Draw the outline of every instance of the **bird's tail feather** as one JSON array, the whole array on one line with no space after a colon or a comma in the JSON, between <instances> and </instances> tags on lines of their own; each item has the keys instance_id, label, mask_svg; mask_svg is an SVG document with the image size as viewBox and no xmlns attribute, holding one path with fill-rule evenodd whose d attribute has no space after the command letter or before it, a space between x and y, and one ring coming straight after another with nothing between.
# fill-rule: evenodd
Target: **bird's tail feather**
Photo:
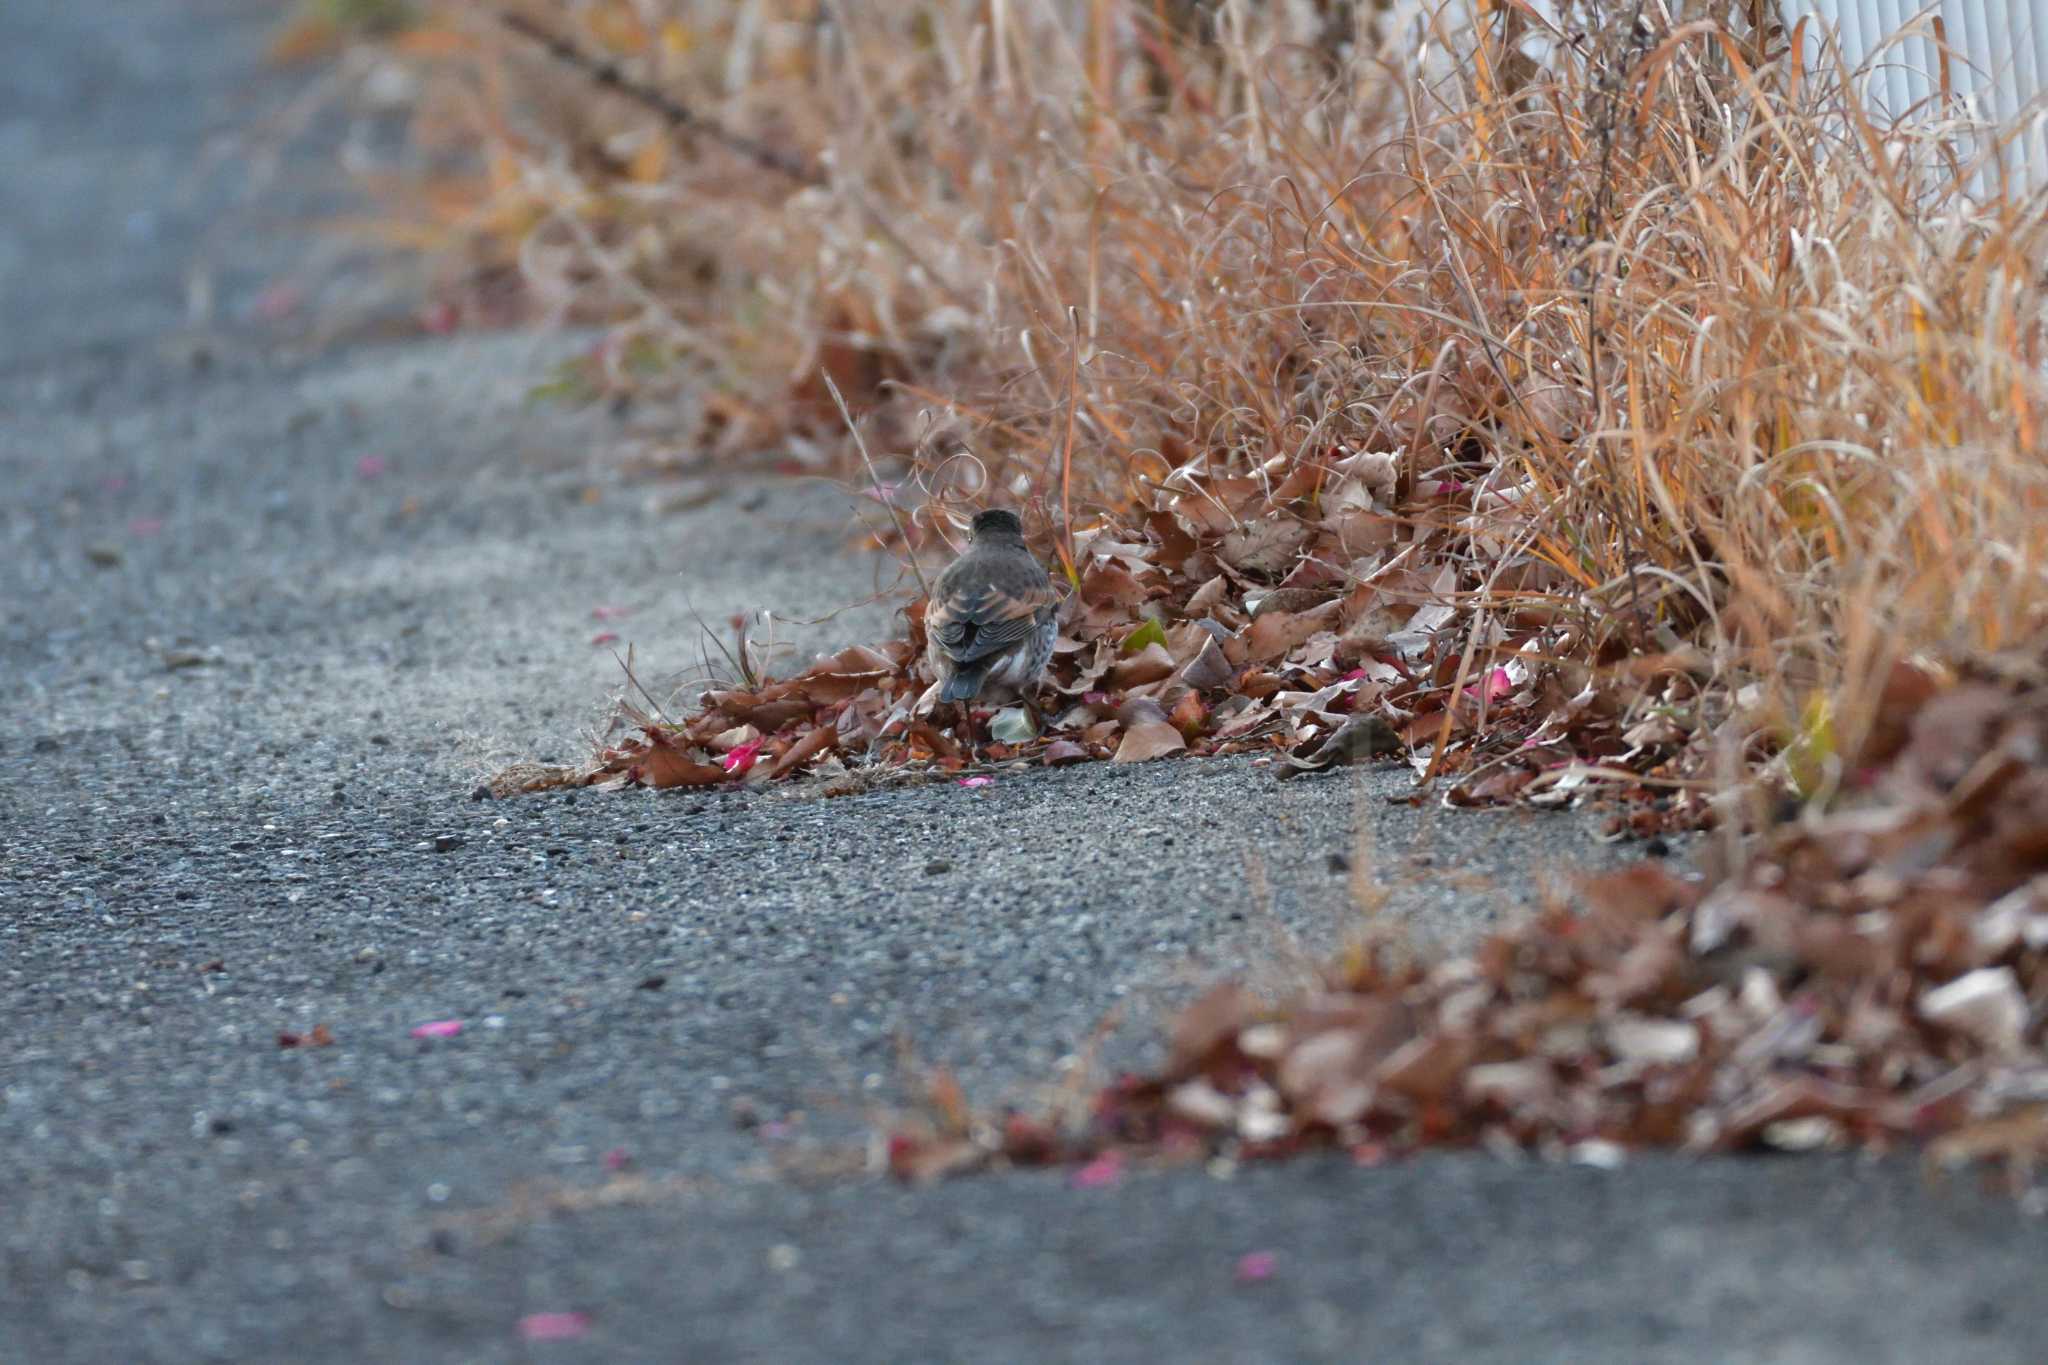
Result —
<instances>
[{"instance_id":1,"label":"bird's tail feather","mask_svg":"<svg viewBox=\"0 0 2048 1365\"><path fill-rule=\"evenodd\" d=\"M960 702L974 699L980 692L986 670L982 668L961 668L954 672L946 682L940 693L940 700L947 702Z\"/></svg>"}]
</instances>

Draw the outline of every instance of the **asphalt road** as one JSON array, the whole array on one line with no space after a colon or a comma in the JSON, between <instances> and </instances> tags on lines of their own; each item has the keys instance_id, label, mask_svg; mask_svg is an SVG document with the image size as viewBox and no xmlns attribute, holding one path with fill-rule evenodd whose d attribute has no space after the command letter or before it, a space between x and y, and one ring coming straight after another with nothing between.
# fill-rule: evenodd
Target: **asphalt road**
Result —
<instances>
[{"instance_id":1,"label":"asphalt road","mask_svg":"<svg viewBox=\"0 0 2048 1365\"><path fill-rule=\"evenodd\" d=\"M220 214L234 193L193 194L192 167L296 89L291 76L256 75L264 8L250 0L131 0L118 10L14 0L0 20L0 740L0 1361L1417 1360L2038 1360L2043 1224L1969 1182L1930 1188L1906 1162L1638 1160L1611 1172L1445 1157L1368 1170L1333 1161L1234 1171L1133 1172L1109 1188L1074 1189L1060 1174L987 1176L916 1191L861 1173L860 1151L923 1064L945 1064L985 1103L1041 1098L1068 1077L1144 1061L1160 1013L1223 969L1283 989L1359 921L1335 854L1372 869L1419 937L1457 941L1609 851L1569 817L1473 816L1389 804L1399 772L1276 782L1243 762L1080 768L813 800L782 793L622 794L472 802L477 775L512 757L575 757L619 674L600 631L630 640L649 679L689 677L703 653L695 622L761 606L798 619L862 600L889 569L851 553L849 502L829 487L738 478L634 479L613 417L529 408L522 394L578 338L495 337L305 350L251 301L293 274L293 224L334 192L313 137L256 209ZM886 631L885 604L792 632L798 654ZM522 1316L587 1312L580 1340L523 1342ZM1240 1283L1238 1257L1271 1251L1271 1277ZM213 280L211 308L192 310L194 270ZM456 1037L413 1038L427 1021L461 1021Z\"/></svg>"}]
</instances>

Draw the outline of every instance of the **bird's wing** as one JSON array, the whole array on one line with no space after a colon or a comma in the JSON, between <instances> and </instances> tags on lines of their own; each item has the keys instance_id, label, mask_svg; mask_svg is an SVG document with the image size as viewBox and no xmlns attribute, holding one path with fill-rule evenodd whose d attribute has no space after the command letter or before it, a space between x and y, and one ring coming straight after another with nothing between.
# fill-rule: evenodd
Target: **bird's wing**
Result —
<instances>
[{"instance_id":1,"label":"bird's wing","mask_svg":"<svg viewBox=\"0 0 2048 1365\"><path fill-rule=\"evenodd\" d=\"M1049 578L1034 564L1037 574L993 572L964 561L941 578L925 623L933 641L955 664L968 664L998 654L1031 637L1058 602Z\"/></svg>"}]
</instances>

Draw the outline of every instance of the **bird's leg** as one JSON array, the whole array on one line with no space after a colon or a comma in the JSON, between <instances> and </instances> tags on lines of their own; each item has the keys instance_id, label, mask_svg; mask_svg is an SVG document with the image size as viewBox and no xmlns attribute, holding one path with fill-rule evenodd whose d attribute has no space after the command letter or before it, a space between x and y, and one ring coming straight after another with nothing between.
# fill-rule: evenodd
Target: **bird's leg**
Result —
<instances>
[{"instance_id":1,"label":"bird's leg","mask_svg":"<svg viewBox=\"0 0 2048 1365\"><path fill-rule=\"evenodd\" d=\"M974 711L971 700L954 703L956 715L955 726L957 735L967 746L971 755L978 761L980 755L981 741L977 733Z\"/></svg>"}]
</instances>

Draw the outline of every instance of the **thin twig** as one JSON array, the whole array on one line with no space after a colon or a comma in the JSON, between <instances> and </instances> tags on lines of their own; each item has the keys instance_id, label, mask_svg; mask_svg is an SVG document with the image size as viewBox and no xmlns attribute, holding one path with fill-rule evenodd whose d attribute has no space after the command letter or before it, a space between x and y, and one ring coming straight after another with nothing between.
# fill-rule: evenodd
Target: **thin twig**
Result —
<instances>
[{"instance_id":1,"label":"thin twig","mask_svg":"<svg viewBox=\"0 0 2048 1365\"><path fill-rule=\"evenodd\" d=\"M711 628L687 597L684 599L686 609L699 626L701 638L709 640L725 657L735 676L750 683L747 665L726 648L718 634ZM699 651L707 676L716 677L716 671L707 655Z\"/></svg>"},{"instance_id":2,"label":"thin twig","mask_svg":"<svg viewBox=\"0 0 2048 1365\"><path fill-rule=\"evenodd\" d=\"M656 716L671 730L681 729L667 714L661 704L636 676L632 663L634 650L630 643L625 656L621 657L615 648L611 651L632 687L639 692L652 708Z\"/></svg>"},{"instance_id":3,"label":"thin twig","mask_svg":"<svg viewBox=\"0 0 2048 1365\"><path fill-rule=\"evenodd\" d=\"M504 27L537 44L557 60L579 71L598 85L614 90L660 114L675 129L697 131L759 165L810 186L821 186L826 182L821 172L798 159L701 116L674 97L627 76L617 63L592 57L570 41L519 14L500 11L495 16Z\"/></svg>"},{"instance_id":4,"label":"thin twig","mask_svg":"<svg viewBox=\"0 0 2048 1365\"><path fill-rule=\"evenodd\" d=\"M1078 374L1080 342L1078 320L1070 308L1070 362L1067 387L1065 427L1061 445L1061 494L1062 536L1059 546L1060 557L1072 588L1080 587L1078 568L1074 561L1070 495L1072 462L1078 401Z\"/></svg>"},{"instance_id":5,"label":"thin twig","mask_svg":"<svg viewBox=\"0 0 2048 1365\"><path fill-rule=\"evenodd\" d=\"M821 377L851 434L873 484L879 488L881 481L864 439L836 383L828 372L820 370ZM885 503L898 534L903 540L912 570L915 574L926 599L931 600L932 590L916 557L915 549L892 498Z\"/></svg>"},{"instance_id":6,"label":"thin twig","mask_svg":"<svg viewBox=\"0 0 2048 1365\"><path fill-rule=\"evenodd\" d=\"M825 172L801 159L729 129L714 120L703 117L672 96L625 75L616 63L594 58L563 38L519 15L499 11L497 17L504 26L542 47L547 53L599 84L651 109L677 131L699 131L738 154L803 185L824 188L830 184ZM936 265L914 249L856 185L850 182L835 187L836 192L853 203L876 232L907 261L924 270L954 304L972 311L974 300L958 287Z\"/></svg>"}]
</instances>

